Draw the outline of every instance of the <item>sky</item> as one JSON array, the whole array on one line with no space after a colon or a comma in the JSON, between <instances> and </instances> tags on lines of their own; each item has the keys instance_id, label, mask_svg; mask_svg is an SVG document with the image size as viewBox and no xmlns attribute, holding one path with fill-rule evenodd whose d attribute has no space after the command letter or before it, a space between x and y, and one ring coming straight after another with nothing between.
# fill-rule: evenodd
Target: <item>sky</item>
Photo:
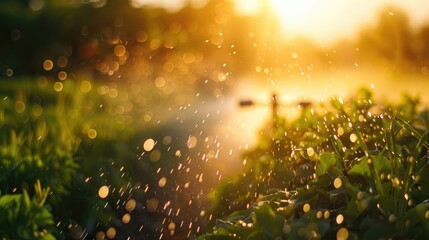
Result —
<instances>
[{"instance_id":1,"label":"sky","mask_svg":"<svg viewBox=\"0 0 429 240\"><path fill-rule=\"evenodd\" d=\"M332 43L342 38L353 38L361 28L375 23L380 10L387 5L393 5L406 12L409 16L411 25L418 27L424 23L429 21L429 5L427 0L321 0L234 0L238 11L242 14L253 14L261 8L261 1L269 1L272 7L273 14L277 16L281 24L284 35L287 37L305 36L319 43L324 44ZM190 2L195 5L203 5L207 0L132 0L135 6L143 5L147 4L165 7L173 11L180 9L186 2Z\"/></svg>"}]
</instances>

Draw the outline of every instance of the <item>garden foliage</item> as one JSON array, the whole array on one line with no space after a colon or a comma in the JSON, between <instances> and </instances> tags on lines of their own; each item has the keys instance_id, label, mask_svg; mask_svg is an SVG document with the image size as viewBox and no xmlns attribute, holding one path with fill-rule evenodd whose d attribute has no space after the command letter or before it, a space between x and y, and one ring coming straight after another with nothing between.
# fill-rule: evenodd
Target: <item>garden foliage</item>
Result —
<instances>
[{"instance_id":1,"label":"garden foliage","mask_svg":"<svg viewBox=\"0 0 429 240\"><path fill-rule=\"evenodd\" d=\"M213 207L212 214L218 219L212 230L203 235L199 239L396 239L423 239L429 236L429 180L428 147L429 114L427 109L420 108L418 99L407 96L399 104L393 105L387 103L375 104L370 91L362 90L355 96L345 101L339 98L333 98L330 104L323 104L313 109L309 107L304 108L301 115L293 121L287 121L283 118L274 119L262 133L258 147L244 154L245 165L242 173L225 181L212 192Z\"/></svg>"},{"instance_id":2,"label":"garden foliage","mask_svg":"<svg viewBox=\"0 0 429 240\"><path fill-rule=\"evenodd\" d=\"M108 117L109 112L121 102L105 96L94 95L90 97L81 87L83 81L69 82L68 89L58 93L53 90L52 84L45 79L36 81L22 81L2 83L1 101L0 110L0 193L0 239L61 239L69 237L77 238L73 235L83 235L95 231L94 222L99 223L99 228L108 223L115 213L110 207L101 207L107 205L97 195L98 188L108 182L112 188L127 186L128 181L126 177L121 176L117 167L110 160L118 155L125 156L118 148L119 144L113 144L117 141L126 141L132 133L122 129L125 127ZM97 137L88 135L89 129L98 129ZM96 107L104 104L104 108Z\"/></svg>"}]
</instances>

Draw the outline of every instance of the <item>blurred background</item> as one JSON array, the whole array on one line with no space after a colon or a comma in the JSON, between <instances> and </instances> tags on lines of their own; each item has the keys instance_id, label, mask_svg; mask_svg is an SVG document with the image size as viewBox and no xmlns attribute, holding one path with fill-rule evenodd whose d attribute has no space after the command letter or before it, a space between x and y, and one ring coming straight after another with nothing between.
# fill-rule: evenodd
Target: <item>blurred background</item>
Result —
<instances>
[{"instance_id":1,"label":"blurred background","mask_svg":"<svg viewBox=\"0 0 429 240\"><path fill-rule=\"evenodd\" d=\"M76 139L76 148L69 148L70 156L77 165L64 185L64 194L55 202L48 202L54 215L57 238L90 239L119 238L194 238L211 222L209 193L224 177L238 172L243 165L241 154L255 145L259 135L258 131L270 117L271 94L277 92L283 115L292 119L299 111L297 104L301 101L324 102L334 95L346 97L361 87L371 89L377 99L399 100L404 91L428 103L426 92L429 85L429 6L422 0L410 1L304 0L300 1L262 0L247 1L241 0L130 0L2 0L0 6L0 93L2 104L2 133L9 136L11 131L34 136L42 116L49 126L49 114L51 110L65 123L51 132L53 142L66 127L71 133L62 140ZM43 186L51 183L44 167L34 167L27 171L41 173L36 177L18 177L11 169L1 181L2 195L22 192L39 179ZM240 110L239 100L252 100L260 105ZM10 147L12 140L3 140ZM52 186L51 196L57 195Z\"/></svg>"}]
</instances>

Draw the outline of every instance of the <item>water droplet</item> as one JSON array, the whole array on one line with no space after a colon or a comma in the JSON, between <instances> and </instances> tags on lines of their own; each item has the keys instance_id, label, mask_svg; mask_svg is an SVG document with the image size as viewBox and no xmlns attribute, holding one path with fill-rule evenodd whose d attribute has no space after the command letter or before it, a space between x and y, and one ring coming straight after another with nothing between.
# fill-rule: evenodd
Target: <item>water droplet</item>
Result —
<instances>
[{"instance_id":1,"label":"water droplet","mask_svg":"<svg viewBox=\"0 0 429 240\"><path fill-rule=\"evenodd\" d=\"M90 82L88 81L82 81L80 85L80 88L81 92L86 93L87 93L91 90L92 86Z\"/></svg>"},{"instance_id":2,"label":"water droplet","mask_svg":"<svg viewBox=\"0 0 429 240\"><path fill-rule=\"evenodd\" d=\"M19 101L19 100L15 102L15 110L19 113L21 113L25 111L26 106L24 102L23 101Z\"/></svg>"},{"instance_id":3,"label":"water droplet","mask_svg":"<svg viewBox=\"0 0 429 240\"><path fill-rule=\"evenodd\" d=\"M108 187L104 185L105 186L100 187L98 193L99 197L104 199L105 198L107 197L109 193L109 189Z\"/></svg>"},{"instance_id":4,"label":"water droplet","mask_svg":"<svg viewBox=\"0 0 429 240\"><path fill-rule=\"evenodd\" d=\"M155 212L158 207L159 201L155 198L151 198L147 203L147 210L150 212Z\"/></svg>"},{"instance_id":5,"label":"water droplet","mask_svg":"<svg viewBox=\"0 0 429 240\"><path fill-rule=\"evenodd\" d=\"M150 155L150 159L152 162L156 162L160 160L161 156L161 152L158 150L153 150Z\"/></svg>"},{"instance_id":6,"label":"water droplet","mask_svg":"<svg viewBox=\"0 0 429 240\"><path fill-rule=\"evenodd\" d=\"M136 207L136 201L133 199L129 199L131 200L128 200L125 206L125 207L128 212L132 212Z\"/></svg>"},{"instance_id":7,"label":"water droplet","mask_svg":"<svg viewBox=\"0 0 429 240\"><path fill-rule=\"evenodd\" d=\"M144 142L143 147L143 149L146 151L150 151L154 148L155 144L155 141L152 139L148 139Z\"/></svg>"},{"instance_id":8,"label":"water droplet","mask_svg":"<svg viewBox=\"0 0 429 240\"><path fill-rule=\"evenodd\" d=\"M194 136L190 136L188 139L187 143L187 147L190 149L194 148L197 144L197 138Z\"/></svg>"},{"instance_id":9,"label":"water droplet","mask_svg":"<svg viewBox=\"0 0 429 240\"><path fill-rule=\"evenodd\" d=\"M307 148L307 153L309 157L312 157L314 154L314 149L310 147L311 148Z\"/></svg>"},{"instance_id":10,"label":"water droplet","mask_svg":"<svg viewBox=\"0 0 429 240\"><path fill-rule=\"evenodd\" d=\"M168 226L168 230L173 231L174 231L176 226L174 222L170 222Z\"/></svg>"},{"instance_id":11,"label":"water droplet","mask_svg":"<svg viewBox=\"0 0 429 240\"><path fill-rule=\"evenodd\" d=\"M106 232L106 234L107 238L112 239L114 239L116 235L116 229L114 227L110 227Z\"/></svg>"},{"instance_id":12,"label":"water droplet","mask_svg":"<svg viewBox=\"0 0 429 240\"><path fill-rule=\"evenodd\" d=\"M349 235L349 233L347 229L345 228L340 228L337 232L337 236L336 234L337 240L344 240L348 239Z\"/></svg>"},{"instance_id":13,"label":"water droplet","mask_svg":"<svg viewBox=\"0 0 429 240\"><path fill-rule=\"evenodd\" d=\"M338 135L341 136L344 134L344 129L341 127L340 126L337 130Z\"/></svg>"},{"instance_id":14,"label":"water droplet","mask_svg":"<svg viewBox=\"0 0 429 240\"><path fill-rule=\"evenodd\" d=\"M48 59L44 61L43 64L43 69L45 69L47 71L51 70L54 66L54 63L50 60Z\"/></svg>"},{"instance_id":15,"label":"water droplet","mask_svg":"<svg viewBox=\"0 0 429 240\"><path fill-rule=\"evenodd\" d=\"M342 185L342 180L338 177L336 178L335 179L333 184L336 189L339 189Z\"/></svg>"},{"instance_id":16,"label":"water droplet","mask_svg":"<svg viewBox=\"0 0 429 240\"><path fill-rule=\"evenodd\" d=\"M106 236L104 232L103 231L99 231L99 233L98 231L95 237L96 240L104 240Z\"/></svg>"},{"instance_id":17,"label":"water droplet","mask_svg":"<svg viewBox=\"0 0 429 240\"><path fill-rule=\"evenodd\" d=\"M309 212L311 208L309 204L307 202L305 205L304 203L303 209L304 213L305 213Z\"/></svg>"},{"instance_id":18,"label":"water droplet","mask_svg":"<svg viewBox=\"0 0 429 240\"><path fill-rule=\"evenodd\" d=\"M62 81L64 81L67 77L67 73L64 71L60 71L58 74L58 79Z\"/></svg>"},{"instance_id":19,"label":"water droplet","mask_svg":"<svg viewBox=\"0 0 429 240\"><path fill-rule=\"evenodd\" d=\"M121 57L121 56L125 55L126 51L126 50L125 46L121 45L117 45L117 47L116 45L114 49L114 53L117 57Z\"/></svg>"},{"instance_id":20,"label":"water droplet","mask_svg":"<svg viewBox=\"0 0 429 240\"><path fill-rule=\"evenodd\" d=\"M161 188L165 186L167 182L167 179L164 177L163 177L159 180L158 185L160 188Z\"/></svg>"},{"instance_id":21,"label":"water droplet","mask_svg":"<svg viewBox=\"0 0 429 240\"><path fill-rule=\"evenodd\" d=\"M357 141L357 137L356 134L352 133L350 136L350 140L353 144L354 143Z\"/></svg>"},{"instance_id":22,"label":"water droplet","mask_svg":"<svg viewBox=\"0 0 429 240\"><path fill-rule=\"evenodd\" d=\"M57 92L58 92L62 91L63 87L63 84L60 82L55 82L53 88L54 86L54 90Z\"/></svg>"},{"instance_id":23,"label":"water droplet","mask_svg":"<svg viewBox=\"0 0 429 240\"><path fill-rule=\"evenodd\" d=\"M63 56L59 56L61 57L58 57L57 62L58 67L63 68L67 66L68 62L67 58Z\"/></svg>"},{"instance_id":24,"label":"water droplet","mask_svg":"<svg viewBox=\"0 0 429 240\"><path fill-rule=\"evenodd\" d=\"M91 139L95 139L97 136L97 131L93 129L89 129L87 133L88 137Z\"/></svg>"},{"instance_id":25,"label":"water droplet","mask_svg":"<svg viewBox=\"0 0 429 240\"><path fill-rule=\"evenodd\" d=\"M131 215L129 213L125 213L127 214L124 214L122 218L122 222L125 224L129 223L131 219Z\"/></svg>"},{"instance_id":26,"label":"water droplet","mask_svg":"<svg viewBox=\"0 0 429 240\"><path fill-rule=\"evenodd\" d=\"M362 200L364 196L364 193L360 191L358 192L356 198L357 196L357 200Z\"/></svg>"},{"instance_id":27,"label":"water droplet","mask_svg":"<svg viewBox=\"0 0 429 240\"><path fill-rule=\"evenodd\" d=\"M289 234L291 231L291 227L287 224L284 225L282 230L284 234Z\"/></svg>"},{"instance_id":28,"label":"water droplet","mask_svg":"<svg viewBox=\"0 0 429 240\"><path fill-rule=\"evenodd\" d=\"M339 224L343 223L344 219L344 216L342 214L338 214L336 218L336 223Z\"/></svg>"}]
</instances>

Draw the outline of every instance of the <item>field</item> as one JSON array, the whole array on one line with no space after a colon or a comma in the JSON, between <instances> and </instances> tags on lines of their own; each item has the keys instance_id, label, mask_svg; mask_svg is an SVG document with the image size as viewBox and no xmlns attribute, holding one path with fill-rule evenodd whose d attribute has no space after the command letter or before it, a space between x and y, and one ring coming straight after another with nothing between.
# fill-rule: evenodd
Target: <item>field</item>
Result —
<instances>
[{"instance_id":1,"label":"field","mask_svg":"<svg viewBox=\"0 0 429 240\"><path fill-rule=\"evenodd\" d=\"M52 239L64 236L65 232L77 237L90 234L109 236L149 236L160 230L168 233L175 230L174 223L190 216L202 216L191 220L208 231L200 239L239 238L259 239L302 238L374 239L384 237L395 238L427 236L429 230L428 181L429 167L427 163L429 114L416 97L406 96L396 104L375 102L371 91L363 89L348 99L334 98L317 106L301 106L298 117L286 119L280 114L269 120L261 131L256 146L243 152L240 171L225 177L208 195L213 203L209 206L199 203L200 210L183 207L184 199L171 203L171 190L181 185L186 173L166 173L178 164L194 167L176 155L182 150L180 154L192 156L190 142L183 146L169 142L176 142L158 133L166 148L156 147L159 153L153 154L154 143L148 142L146 125L134 124L136 119L143 117L136 111L127 110L127 101L135 103L136 95L121 96L129 90L122 88L111 88L87 79L65 82L70 85L58 92L53 83L44 78L27 81L23 80L2 89L1 128L2 137L1 150L2 167L1 192L0 207L2 212L0 221L5 227L0 234L12 238L33 238ZM168 208L155 212L162 203L169 203L173 209L182 207L187 212L184 216L164 214ZM136 216L142 216L155 222L170 220L167 230L136 220ZM185 190L184 195L203 196L196 191ZM164 160L166 154L177 158L174 163ZM138 178L142 171L151 174L151 178ZM190 234L177 226L176 235ZM146 204L139 211L135 210L137 201ZM180 136L170 131L168 136ZM141 152L153 152L147 157ZM148 229L141 230L141 226L149 226ZM163 155L161 162L156 154ZM91 224L84 228L81 223Z\"/></svg>"},{"instance_id":2,"label":"field","mask_svg":"<svg viewBox=\"0 0 429 240\"><path fill-rule=\"evenodd\" d=\"M249 13L252 4L239 0L184 1L183 6L175 5L172 0L159 7L144 0L129 1L109 0L74 1L34 0L25 1L3 0L0 4L0 239L97 239L276 239L427 239L429 234L429 99L427 95L429 67L429 20L423 10L428 6L420 0L407 4L386 5L369 1L340 3L336 9L328 7L336 1L319 2L302 0L302 5L289 1L263 0ZM360 28L346 25L365 8L366 21L359 16Z\"/></svg>"}]
</instances>

